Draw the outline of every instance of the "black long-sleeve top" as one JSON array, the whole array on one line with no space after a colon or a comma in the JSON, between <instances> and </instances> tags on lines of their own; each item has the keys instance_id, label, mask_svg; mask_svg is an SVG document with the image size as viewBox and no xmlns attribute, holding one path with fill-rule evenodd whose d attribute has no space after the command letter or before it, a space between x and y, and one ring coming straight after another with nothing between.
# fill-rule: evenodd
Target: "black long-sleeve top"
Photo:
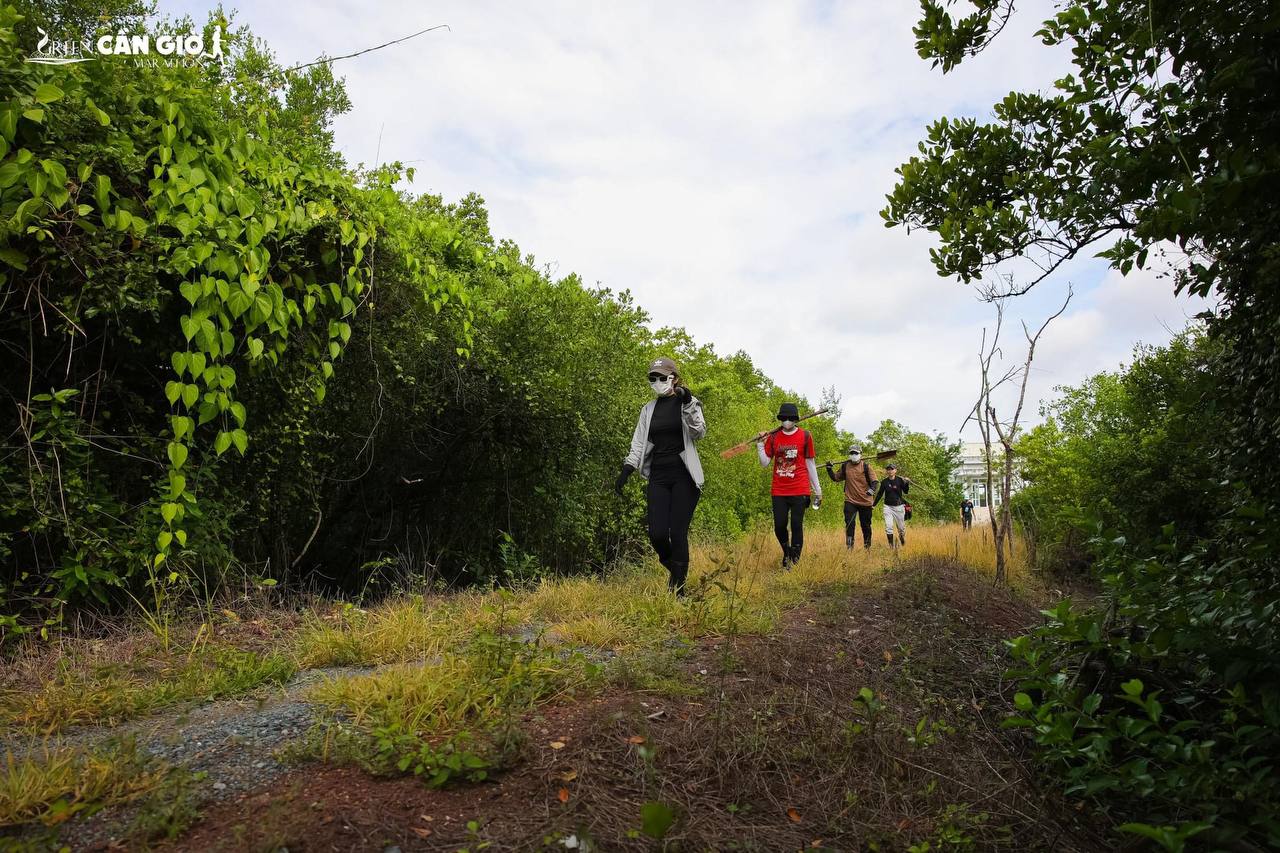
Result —
<instances>
[{"instance_id":1,"label":"black long-sleeve top","mask_svg":"<svg viewBox=\"0 0 1280 853\"><path fill-rule=\"evenodd\" d=\"M898 506L904 503L904 496L909 493L910 483L901 477L895 476L881 481L873 505L877 504L883 498L886 506Z\"/></svg>"}]
</instances>

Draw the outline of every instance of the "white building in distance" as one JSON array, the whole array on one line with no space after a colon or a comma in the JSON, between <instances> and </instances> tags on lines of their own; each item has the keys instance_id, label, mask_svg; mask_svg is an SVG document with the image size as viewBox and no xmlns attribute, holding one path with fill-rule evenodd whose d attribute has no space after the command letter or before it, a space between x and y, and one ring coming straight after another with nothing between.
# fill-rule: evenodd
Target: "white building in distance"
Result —
<instances>
[{"instance_id":1,"label":"white building in distance","mask_svg":"<svg viewBox=\"0 0 1280 853\"><path fill-rule=\"evenodd\" d=\"M961 484L966 497L975 504L975 521L989 521L991 506L1000 506L999 484L1001 473L999 466L993 472L994 493L988 498L986 487L985 446L980 442L963 442L961 446L961 462L953 473L953 480ZM995 465L1000 466L1000 446L993 442L992 451L996 456ZM1011 491L1016 492L1021 484L1015 472Z\"/></svg>"}]
</instances>

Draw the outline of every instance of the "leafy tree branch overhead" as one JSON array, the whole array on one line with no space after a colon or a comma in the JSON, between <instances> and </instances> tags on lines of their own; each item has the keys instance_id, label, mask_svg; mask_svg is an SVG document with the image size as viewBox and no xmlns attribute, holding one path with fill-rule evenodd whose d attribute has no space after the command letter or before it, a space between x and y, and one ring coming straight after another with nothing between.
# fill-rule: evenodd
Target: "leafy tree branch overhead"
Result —
<instances>
[{"instance_id":1,"label":"leafy tree branch overhead","mask_svg":"<svg viewBox=\"0 0 1280 853\"><path fill-rule=\"evenodd\" d=\"M1265 58L1268 39L1274 38L1267 4L1227 3L1206 5L1168 2L1089 2L1069 2L1036 33L1046 45L1069 47L1076 68L1047 94L1013 92L994 107L994 122L942 117L931 126L918 154L898 169L901 179L882 214L887 222L936 231L943 244L933 258L939 274L971 282L1007 259L1028 255L1042 272L992 293L996 296L1025 292L1070 258L1093 246L1123 271L1145 264L1150 250L1168 241L1188 254L1178 285L1204 295L1217 287L1230 288L1218 259L1261 244L1267 232L1237 204L1275 185L1268 144L1276 121L1266 105L1275 96L1266 83L1276 73ZM1012 11L1012 3L983 1L970 16L956 21L945 4L924 0L924 16L916 29L920 54L948 71L989 42Z\"/></svg>"}]
</instances>

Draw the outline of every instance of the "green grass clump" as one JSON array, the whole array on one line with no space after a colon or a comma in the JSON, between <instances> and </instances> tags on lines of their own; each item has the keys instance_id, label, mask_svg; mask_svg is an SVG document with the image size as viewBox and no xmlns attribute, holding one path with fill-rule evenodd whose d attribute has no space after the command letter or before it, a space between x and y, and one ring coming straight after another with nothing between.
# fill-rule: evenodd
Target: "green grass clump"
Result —
<instances>
[{"instance_id":1,"label":"green grass clump","mask_svg":"<svg viewBox=\"0 0 1280 853\"><path fill-rule=\"evenodd\" d=\"M131 740L92 750L64 747L34 749L19 758L11 750L0 769L0 827L14 826L38 821L48 826L57 825L83 811L130 801L157 788L166 780L169 769L164 763L140 753Z\"/></svg>"},{"instance_id":2,"label":"green grass clump","mask_svg":"<svg viewBox=\"0 0 1280 853\"><path fill-rule=\"evenodd\" d=\"M527 642L508 633L512 593L499 591L475 618L477 626L463 642L426 662L391 666L374 673L328 680L312 689L310 697L328 710L328 719L310 739L306 752L326 760L356 763L376 773L415 773L437 786L457 778L482 779L489 770L510 761L521 740L518 724L520 716L541 704L577 691L595 691L605 683L603 668L580 653L544 643L540 638Z\"/></svg>"},{"instance_id":3,"label":"green grass clump","mask_svg":"<svg viewBox=\"0 0 1280 853\"><path fill-rule=\"evenodd\" d=\"M54 732L77 724L100 723L113 724L190 700L219 698L244 693L266 684L278 684L287 681L297 669L293 661L277 653L264 654L231 648L203 647L199 651L178 660L147 661L101 665L87 671L72 667L63 670L34 694L12 691L0 697L0 719L10 724Z\"/></svg>"},{"instance_id":4,"label":"green grass clump","mask_svg":"<svg viewBox=\"0 0 1280 853\"><path fill-rule=\"evenodd\" d=\"M348 605L335 614L309 619L295 643L294 656L302 668L356 665L369 666L433 658L465 636L484 596L474 593L460 593L449 599L416 596L392 600L368 610Z\"/></svg>"}]
</instances>

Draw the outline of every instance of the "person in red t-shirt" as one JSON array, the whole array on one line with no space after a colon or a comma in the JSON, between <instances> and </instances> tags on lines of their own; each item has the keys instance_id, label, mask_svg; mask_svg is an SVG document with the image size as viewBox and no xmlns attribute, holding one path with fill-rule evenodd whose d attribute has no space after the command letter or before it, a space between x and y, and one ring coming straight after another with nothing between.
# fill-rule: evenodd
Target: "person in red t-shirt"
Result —
<instances>
[{"instance_id":1,"label":"person in red t-shirt","mask_svg":"<svg viewBox=\"0 0 1280 853\"><path fill-rule=\"evenodd\" d=\"M803 544L803 514L811 501L815 509L820 508L821 498L820 484L817 475L813 441L810 432L797 428L798 408L794 403L782 403L777 417L782 425L757 444L761 466L766 467L773 466L771 490L775 532L783 552L782 567L785 571L799 560Z\"/></svg>"}]
</instances>

